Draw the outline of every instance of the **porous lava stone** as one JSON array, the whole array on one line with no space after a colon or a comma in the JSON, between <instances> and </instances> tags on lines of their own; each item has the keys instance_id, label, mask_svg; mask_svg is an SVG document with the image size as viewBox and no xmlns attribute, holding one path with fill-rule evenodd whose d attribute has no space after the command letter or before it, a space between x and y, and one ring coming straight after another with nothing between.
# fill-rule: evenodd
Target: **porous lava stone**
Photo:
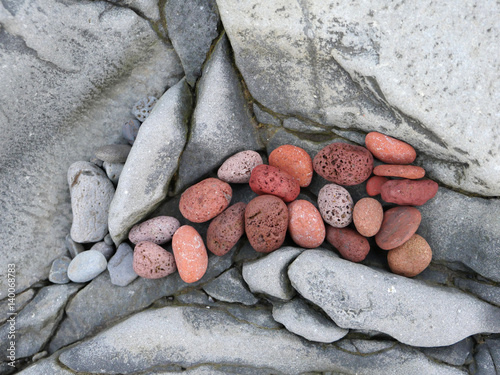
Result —
<instances>
[{"instance_id":1,"label":"porous lava stone","mask_svg":"<svg viewBox=\"0 0 500 375\"><path fill-rule=\"evenodd\" d=\"M263 164L255 167L252 171L249 183L250 187L258 195L269 194L274 195L282 199L286 202L290 202L296 199L300 192L300 186L298 181L287 173L276 167Z\"/></svg>"},{"instance_id":2,"label":"porous lava stone","mask_svg":"<svg viewBox=\"0 0 500 375\"><path fill-rule=\"evenodd\" d=\"M146 241L141 241L135 247L133 257L133 268L136 274L144 278L151 279L155 279L164 277L176 271L176 263L172 254L164 249L160 246L154 243Z\"/></svg>"},{"instance_id":3,"label":"porous lava stone","mask_svg":"<svg viewBox=\"0 0 500 375\"><path fill-rule=\"evenodd\" d=\"M240 202L229 207L222 213L212 220L208 228L207 235L207 247L214 255L221 256L229 252L245 232L244 217L246 203Z\"/></svg>"},{"instance_id":4,"label":"porous lava stone","mask_svg":"<svg viewBox=\"0 0 500 375\"><path fill-rule=\"evenodd\" d=\"M329 243L337 249L344 258L353 262L359 262L365 259L370 250L370 246L368 240L357 232L356 230L349 228L335 228L328 225L326 231L326 238Z\"/></svg>"},{"instance_id":5,"label":"porous lava stone","mask_svg":"<svg viewBox=\"0 0 500 375\"><path fill-rule=\"evenodd\" d=\"M435 196L438 190L438 185L435 181L429 180L411 180L406 179L402 180L391 180L382 185L381 192L381 197L384 201L401 205L422 205Z\"/></svg>"}]
</instances>

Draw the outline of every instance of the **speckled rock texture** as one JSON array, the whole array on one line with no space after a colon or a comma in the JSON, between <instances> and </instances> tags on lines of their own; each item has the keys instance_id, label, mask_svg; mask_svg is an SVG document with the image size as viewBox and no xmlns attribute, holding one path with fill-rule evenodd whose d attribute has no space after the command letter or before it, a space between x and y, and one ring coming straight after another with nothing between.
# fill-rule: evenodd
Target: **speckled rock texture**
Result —
<instances>
[{"instance_id":1,"label":"speckled rock texture","mask_svg":"<svg viewBox=\"0 0 500 375\"><path fill-rule=\"evenodd\" d=\"M229 183L248 183L250 179L251 173L254 167L263 163L262 157L256 151L246 150L237 153L228 158L219 168L217 172L217 177L222 180Z\"/></svg>"},{"instance_id":2,"label":"speckled rock texture","mask_svg":"<svg viewBox=\"0 0 500 375\"><path fill-rule=\"evenodd\" d=\"M421 236L415 233L410 239L401 245L389 251L387 255L388 264L392 272L407 277L413 277L421 273L430 263L432 259L432 251L426 240Z\"/></svg>"},{"instance_id":3,"label":"speckled rock texture","mask_svg":"<svg viewBox=\"0 0 500 375\"><path fill-rule=\"evenodd\" d=\"M387 164L409 164L413 162L417 156L414 148L410 145L394 138L378 132L369 132L365 138L365 147L372 153L374 157Z\"/></svg>"},{"instance_id":4,"label":"speckled rock texture","mask_svg":"<svg viewBox=\"0 0 500 375\"><path fill-rule=\"evenodd\" d=\"M276 167L263 164L253 168L249 182L250 187L257 195L269 194L274 195L282 199L286 202L290 202L296 199L300 192L300 186L298 180L293 177L289 174Z\"/></svg>"},{"instance_id":5,"label":"speckled rock texture","mask_svg":"<svg viewBox=\"0 0 500 375\"><path fill-rule=\"evenodd\" d=\"M377 234L380 229L383 219L384 214L382 206L378 201L372 198L362 198L354 204L353 213L353 222L360 235L367 237L371 237Z\"/></svg>"},{"instance_id":6,"label":"speckled rock texture","mask_svg":"<svg viewBox=\"0 0 500 375\"><path fill-rule=\"evenodd\" d=\"M421 221L421 214L419 210L413 207L407 206L398 206L390 209L384 212L384 218L380 229L375 238L377 245L384 250L390 250L405 243L417 230Z\"/></svg>"},{"instance_id":7,"label":"speckled rock texture","mask_svg":"<svg viewBox=\"0 0 500 375\"><path fill-rule=\"evenodd\" d=\"M175 233L172 240L172 248L179 275L184 282L189 283L193 283L201 279L207 270L208 264L208 255L202 238L194 227L187 225L183 225Z\"/></svg>"},{"instance_id":8,"label":"speckled rock texture","mask_svg":"<svg viewBox=\"0 0 500 375\"><path fill-rule=\"evenodd\" d=\"M175 232L180 226L180 222L175 217L167 216L158 216L145 221L132 227L128 235L130 241L135 244L142 241L152 242L160 245L169 242Z\"/></svg>"},{"instance_id":9,"label":"speckled rock texture","mask_svg":"<svg viewBox=\"0 0 500 375\"><path fill-rule=\"evenodd\" d=\"M384 201L401 205L417 205L419 206L424 204L435 196L438 190L438 185L435 181L429 180L420 180L416 181L404 179L405 180L394 180L388 181L381 186L381 196Z\"/></svg>"},{"instance_id":10,"label":"speckled rock texture","mask_svg":"<svg viewBox=\"0 0 500 375\"><path fill-rule=\"evenodd\" d=\"M135 246L133 254L133 269L135 273L141 277L148 279L155 279L162 278L171 274L177 270L176 263L172 254L164 249L160 246L154 243L146 241L142 241Z\"/></svg>"},{"instance_id":11,"label":"speckled rock texture","mask_svg":"<svg viewBox=\"0 0 500 375\"><path fill-rule=\"evenodd\" d=\"M246 203L240 202L229 207L223 212L213 219L210 224L207 231L207 248L214 254L220 256L224 255L230 251L233 246L235 246L238 241L245 232L245 213Z\"/></svg>"},{"instance_id":12,"label":"speckled rock texture","mask_svg":"<svg viewBox=\"0 0 500 375\"><path fill-rule=\"evenodd\" d=\"M326 184L320 189L318 196L318 208L325 222L334 227L340 228L345 227L351 223L352 219L352 213L354 204L352 198L346 189L336 184Z\"/></svg>"},{"instance_id":13,"label":"speckled rock texture","mask_svg":"<svg viewBox=\"0 0 500 375\"><path fill-rule=\"evenodd\" d=\"M378 176L394 177L412 179L419 179L425 177L425 171L422 167L410 165L378 165L373 169L373 173Z\"/></svg>"},{"instance_id":14,"label":"speckled rock texture","mask_svg":"<svg viewBox=\"0 0 500 375\"><path fill-rule=\"evenodd\" d=\"M323 243L326 234L325 225L318 209L311 203L305 200L295 200L288 205L289 218L288 231L294 242L299 246L306 248L315 248L319 246Z\"/></svg>"}]
</instances>

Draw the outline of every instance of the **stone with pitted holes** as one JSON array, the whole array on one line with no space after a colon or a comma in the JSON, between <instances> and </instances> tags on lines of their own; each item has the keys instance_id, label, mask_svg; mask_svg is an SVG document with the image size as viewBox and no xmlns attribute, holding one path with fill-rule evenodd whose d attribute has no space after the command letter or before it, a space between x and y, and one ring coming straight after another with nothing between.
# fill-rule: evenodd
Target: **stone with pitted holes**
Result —
<instances>
[{"instance_id":1,"label":"stone with pitted holes","mask_svg":"<svg viewBox=\"0 0 500 375\"><path fill-rule=\"evenodd\" d=\"M146 241L142 241L137 244L134 249L133 260L133 269L138 276L149 279L158 279L169 275L176 271L176 263L172 254L164 249L160 246L154 243Z\"/></svg>"},{"instance_id":2,"label":"stone with pitted holes","mask_svg":"<svg viewBox=\"0 0 500 375\"><path fill-rule=\"evenodd\" d=\"M207 247L214 255L222 256L229 252L245 232L244 216L246 204L242 202L239 202L229 207L223 212L212 220L207 231Z\"/></svg>"},{"instance_id":3,"label":"stone with pitted holes","mask_svg":"<svg viewBox=\"0 0 500 375\"><path fill-rule=\"evenodd\" d=\"M136 244L142 241L149 241L160 245L169 242L175 232L180 226L179 220L174 217L168 216L157 216L132 227L129 233L129 239L132 243Z\"/></svg>"},{"instance_id":4,"label":"stone with pitted holes","mask_svg":"<svg viewBox=\"0 0 500 375\"><path fill-rule=\"evenodd\" d=\"M247 183L249 182L252 170L258 165L263 164L262 156L258 152L250 150L246 150L237 153L227 159L218 169L217 176L220 180L230 183Z\"/></svg>"},{"instance_id":5,"label":"stone with pitted holes","mask_svg":"<svg viewBox=\"0 0 500 375\"><path fill-rule=\"evenodd\" d=\"M318 198L318 205L321 215L326 223L334 227L340 228L345 227L350 224L352 220L353 202L352 198L346 189L336 184L327 184L319 191Z\"/></svg>"},{"instance_id":6,"label":"stone with pitted holes","mask_svg":"<svg viewBox=\"0 0 500 375\"><path fill-rule=\"evenodd\" d=\"M296 199L300 192L300 186L298 180L297 180L289 174L276 167L262 164L255 167L252 171L249 183L250 187L256 194L260 195L269 194L274 195L282 199L286 202L290 202Z\"/></svg>"}]
</instances>

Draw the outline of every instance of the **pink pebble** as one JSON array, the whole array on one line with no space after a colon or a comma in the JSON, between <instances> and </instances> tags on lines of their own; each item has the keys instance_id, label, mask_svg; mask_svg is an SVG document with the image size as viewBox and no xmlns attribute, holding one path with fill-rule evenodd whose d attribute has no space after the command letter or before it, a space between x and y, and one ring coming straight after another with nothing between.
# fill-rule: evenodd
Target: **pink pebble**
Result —
<instances>
[{"instance_id":1,"label":"pink pebble","mask_svg":"<svg viewBox=\"0 0 500 375\"><path fill-rule=\"evenodd\" d=\"M159 216L145 221L132 227L129 233L129 239L132 243L136 244L142 241L148 241L157 244L164 244L171 240L174 233L180 227L180 223L176 218L168 216Z\"/></svg>"},{"instance_id":2,"label":"pink pebble","mask_svg":"<svg viewBox=\"0 0 500 375\"><path fill-rule=\"evenodd\" d=\"M294 242L298 245L305 248L315 248L321 245L325 238L326 231L324 223L320 213L316 207L311 203L305 200L296 200L288 205L289 217L288 230Z\"/></svg>"},{"instance_id":3,"label":"pink pebble","mask_svg":"<svg viewBox=\"0 0 500 375\"><path fill-rule=\"evenodd\" d=\"M176 271L176 264L173 255L158 245L151 242L144 241L139 243L135 246L133 258L133 268L136 274L144 278L151 279L155 279L164 277Z\"/></svg>"}]
</instances>

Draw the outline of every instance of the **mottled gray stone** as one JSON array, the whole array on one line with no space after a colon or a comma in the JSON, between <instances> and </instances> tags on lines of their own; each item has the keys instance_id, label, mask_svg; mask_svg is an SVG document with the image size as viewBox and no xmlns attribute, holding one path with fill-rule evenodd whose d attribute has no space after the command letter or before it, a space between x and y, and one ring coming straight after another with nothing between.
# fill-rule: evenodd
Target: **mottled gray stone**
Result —
<instances>
[{"instance_id":1,"label":"mottled gray stone","mask_svg":"<svg viewBox=\"0 0 500 375\"><path fill-rule=\"evenodd\" d=\"M277 329L282 328L282 325L274 320L273 318L271 309L261 307L243 308L237 305L222 306L230 315L241 321L247 322L258 327L270 329Z\"/></svg>"},{"instance_id":2,"label":"mottled gray stone","mask_svg":"<svg viewBox=\"0 0 500 375\"><path fill-rule=\"evenodd\" d=\"M197 87L197 96L196 107L193 114L190 137L181 159L179 169L179 177L176 183L176 193L180 191L212 170L219 167L226 158L238 152L245 150L256 150L260 148L254 123L238 77L231 62L229 45L225 34L217 43L203 70L203 75Z\"/></svg>"},{"instance_id":3,"label":"mottled gray stone","mask_svg":"<svg viewBox=\"0 0 500 375\"><path fill-rule=\"evenodd\" d=\"M474 375L498 375L498 369L500 366L500 339L496 338L497 339L487 339L476 348L475 363L471 364L470 369L471 369L470 373Z\"/></svg>"},{"instance_id":4,"label":"mottled gray stone","mask_svg":"<svg viewBox=\"0 0 500 375\"><path fill-rule=\"evenodd\" d=\"M291 247L283 247L259 259L244 263L242 269L243 278L253 293L262 293L274 298L282 300L289 300L295 295L295 291L290 283L287 274L288 265L300 254L303 249Z\"/></svg>"},{"instance_id":5,"label":"mottled gray stone","mask_svg":"<svg viewBox=\"0 0 500 375\"><path fill-rule=\"evenodd\" d=\"M210 282L203 286L203 290L208 294L217 300L225 302L238 303L246 305L254 305L259 301L248 289L240 273L236 268L232 268Z\"/></svg>"},{"instance_id":6,"label":"mottled gray stone","mask_svg":"<svg viewBox=\"0 0 500 375\"><path fill-rule=\"evenodd\" d=\"M131 112L140 122L144 122L150 114L156 104L158 100L155 96L148 96L143 98L136 102L132 108Z\"/></svg>"},{"instance_id":7,"label":"mottled gray stone","mask_svg":"<svg viewBox=\"0 0 500 375\"><path fill-rule=\"evenodd\" d=\"M74 375L74 372L62 367L58 360L59 352L49 357L41 360L18 372L18 374L25 375Z\"/></svg>"},{"instance_id":8,"label":"mottled gray stone","mask_svg":"<svg viewBox=\"0 0 500 375\"><path fill-rule=\"evenodd\" d=\"M0 155L2 190L0 205L2 214L0 258L10 263L23 264L17 275L17 290L21 291L40 280L47 279L52 261L65 254L64 238L71 229L71 206L64 172L76 160L88 160L99 146L119 141L121 124L128 119L131 106L139 98L149 93L159 94L182 77L182 68L174 50L162 42L147 21L129 9L112 5L108 2L38 0L26 1L9 1L0 4L0 52L2 59L0 101L2 105L0 116ZM0 299L4 298L6 289L5 278L0 278Z\"/></svg>"},{"instance_id":9,"label":"mottled gray stone","mask_svg":"<svg viewBox=\"0 0 500 375\"><path fill-rule=\"evenodd\" d=\"M115 186L117 184L124 166L124 164L122 163L113 163L103 162L103 167L105 171L108 178L112 181Z\"/></svg>"},{"instance_id":10,"label":"mottled gray stone","mask_svg":"<svg viewBox=\"0 0 500 375\"><path fill-rule=\"evenodd\" d=\"M306 250L289 266L288 275L293 286L301 295L324 310L331 319L341 327L346 328L375 330L389 335L408 345L427 347L451 345L471 335L478 333L500 333L500 309L454 289L427 285L421 282L351 262L332 256L330 252L318 250Z\"/></svg>"},{"instance_id":11,"label":"mottled gray stone","mask_svg":"<svg viewBox=\"0 0 500 375\"><path fill-rule=\"evenodd\" d=\"M259 123L265 124L269 124L278 127L282 125L281 119L267 112L262 109L255 103L253 105L253 109L256 119Z\"/></svg>"},{"instance_id":12,"label":"mottled gray stone","mask_svg":"<svg viewBox=\"0 0 500 375\"><path fill-rule=\"evenodd\" d=\"M371 374L466 374L459 369L433 362L417 351L397 345L387 349L362 355L341 350L332 345L310 343L282 329L270 329L257 326L235 318L223 308L185 307L168 307L142 312L135 315L90 339L64 351L59 357L62 364L75 371L131 374L174 364L187 368L208 363L216 363L220 365L234 365L257 368L272 369L277 373L296 374L307 372L337 371L346 373ZM143 338L138 342L137 337Z\"/></svg>"},{"instance_id":13,"label":"mottled gray stone","mask_svg":"<svg viewBox=\"0 0 500 375\"><path fill-rule=\"evenodd\" d=\"M67 234L65 238L65 246L69 253L71 257L72 258L73 258L77 255L85 250L84 246L80 243L76 242L72 239L70 234Z\"/></svg>"},{"instance_id":14,"label":"mottled gray stone","mask_svg":"<svg viewBox=\"0 0 500 375\"><path fill-rule=\"evenodd\" d=\"M319 134L324 134L328 135L331 133L329 128L322 127L309 121L305 121L294 117L288 117L283 120L283 127L289 130L296 132L306 133Z\"/></svg>"},{"instance_id":15,"label":"mottled gray stone","mask_svg":"<svg viewBox=\"0 0 500 375\"><path fill-rule=\"evenodd\" d=\"M196 304L209 306L207 305L213 305L214 302L212 298L207 295L207 294L200 290L194 290L188 292L177 295L176 298L177 301L182 304Z\"/></svg>"},{"instance_id":16,"label":"mottled gray stone","mask_svg":"<svg viewBox=\"0 0 500 375\"><path fill-rule=\"evenodd\" d=\"M292 300L284 303L274 303L272 312L273 317L276 321L282 324L291 332L305 338L310 341L326 343L337 341L344 337L350 331L339 327L335 323L325 317L320 313L309 306L301 298L296 298Z\"/></svg>"},{"instance_id":17,"label":"mottled gray stone","mask_svg":"<svg viewBox=\"0 0 500 375\"><path fill-rule=\"evenodd\" d=\"M159 21L160 15L158 4L157 0L112 0L113 2L132 9L141 15L153 21Z\"/></svg>"},{"instance_id":18,"label":"mottled gray stone","mask_svg":"<svg viewBox=\"0 0 500 375\"><path fill-rule=\"evenodd\" d=\"M479 282L473 280L460 278L455 278L454 285L461 289L474 294L480 298L495 305L500 306L500 287L498 286L488 284Z\"/></svg>"},{"instance_id":19,"label":"mottled gray stone","mask_svg":"<svg viewBox=\"0 0 500 375\"><path fill-rule=\"evenodd\" d=\"M109 231L116 245L120 244L127 236L129 229L156 208L162 200L166 197L169 183L177 168L178 160L183 150L187 134L187 124L191 111L192 98L189 87L183 79L164 94L159 100L151 113L141 127L123 170L109 212Z\"/></svg>"},{"instance_id":20,"label":"mottled gray stone","mask_svg":"<svg viewBox=\"0 0 500 375\"><path fill-rule=\"evenodd\" d=\"M79 283L87 282L93 279L105 270L107 266L107 260L101 252L94 250L88 250L77 255L69 264L67 274L69 279L74 282Z\"/></svg>"},{"instance_id":21,"label":"mottled gray stone","mask_svg":"<svg viewBox=\"0 0 500 375\"><path fill-rule=\"evenodd\" d=\"M361 354L361 355L389 349L397 345L395 341L382 341L372 340L350 339L346 339L337 342L336 345L346 351L355 354Z\"/></svg>"},{"instance_id":22,"label":"mottled gray stone","mask_svg":"<svg viewBox=\"0 0 500 375\"><path fill-rule=\"evenodd\" d=\"M30 300L34 297L35 293L34 289L29 289L15 296L15 303L14 310L12 310L9 304L9 300L7 299L0 301L0 324L6 321L9 316L8 313L11 312L18 312L22 310Z\"/></svg>"},{"instance_id":23,"label":"mottled gray stone","mask_svg":"<svg viewBox=\"0 0 500 375\"><path fill-rule=\"evenodd\" d=\"M68 267L72 260L68 257L64 256L54 260L51 267L49 274L49 281L53 283L60 284L65 284L71 281L68 276Z\"/></svg>"},{"instance_id":24,"label":"mottled gray stone","mask_svg":"<svg viewBox=\"0 0 500 375\"><path fill-rule=\"evenodd\" d=\"M91 250L95 250L103 254L108 262L113 255L115 251L115 249L114 244L108 245L104 240L93 245L90 249Z\"/></svg>"},{"instance_id":25,"label":"mottled gray stone","mask_svg":"<svg viewBox=\"0 0 500 375\"><path fill-rule=\"evenodd\" d=\"M218 25L220 20L215 0L167 0L164 8L165 18L167 25L168 36L172 43L182 63L186 76L186 80L191 86L195 85L196 81L201 75L201 70L210 48L213 40L218 36Z\"/></svg>"},{"instance_id":26,"label":"mottled gray stone","mask_svg":"<svg viewBox=\"0 0 500 375\"><path fill-rule=\"evenodd\" d=\"M108 246L114 245L114 243L110 234L109 233L105 236L104 241Z\"/></svg>"},{"instance_id":27,"label":"mottled gray stone","mask_svg":"<svg viewBox=\"0 0 500 375\"><path fill-rule=\"evenodd\" d=\"M127 144L109 144L99 147L95 152L95 157L105 162L110 163L125 163L130 152L131 146Z\"/></svg>"},{"instance_id":28,"label":"mottled gray stone","mask_svg":"<svg viewBox=\"0 0 500 375\"><path fill-rule=\"evenodd\" d=\"M91 282L74 297L65 309L66 315L59 328L52 338L49 347L49 352L52 353L64 346L71 344L88 336L129 315L142 310L160 298L172 295L188 288L196 287L214 278L230 267L233 261L234 250L222 257L210 256L206 274L196 283L188 284L182 281L177 273L161 279L152 279L138 278L124 288L111 284L109 273L105 272Z\"/></svg>"},{"instance_id":29,"label":"mottled gray stone","mask_svg":"<svg viewBox=\"0 0 500 375\"><path fill-rule=\"evenodd\" d=\"M497 125L500 102L498 98L498 40L500 33L496 19L497 4L478 1L457 4L451 0L439 4L431 1L387 5L374 0L364 2L308 0L291 3L280 0L260 1L217 0L220 15L234 51L236 63L253 97L261 104L274 112L312 120L325 126L383 132L412 144L420 154L419 163L423 164L431 177L454 187L489 196L500 196L499 142L500 130ZM420 14L407 22L401 22L409 14ZM453 38L448 34L453 28Z\"/></svg>"},{"instance_id":30,"label":"mottled gray stone","mask_svg":"<svg viewBox=\"0 0 500 375\"><path fill-rule=\"evenodd\" d=\"M427 355L443 362L446 363L457 366L462 366L472 357L474 346L474 340L470 337L450 346L431 348L422 348L422 352Z\"/></svg>"},{"instance_id":31,"label":"mottled gray stone","mask_svg":"<svg viewBox=\"0 0 500 375\"><path fill-rule=\"evenodd\" d=\"M133 254L134 252L131 246L126 243L123 243L118 246L116 253L113 256L109 261L107 266L110 276L111 283L115 285L121 286L125 286L129 284L138 277L133 268Z\"/></svg>"},{"instance_id":32,"label":"mottled gray stone","mask_svg":"<svg viewBox=\"0 0 500 375\"><path fill-rule=\"evenodd\" d=\"M67 284L65 285L53 285L42 288L32 300L15 317L15 334L16 358L22 358L30 356L38 352L42 348L49 339L54 328L56 327L63 315L63 309L68 300L81 287L74 284ZM2 353L6 353L11 341L7 340L10 325L10 321L8 320L0 328L0 337L5 338L0 341L0 349Z\"/></svg>"}]
</instances>

